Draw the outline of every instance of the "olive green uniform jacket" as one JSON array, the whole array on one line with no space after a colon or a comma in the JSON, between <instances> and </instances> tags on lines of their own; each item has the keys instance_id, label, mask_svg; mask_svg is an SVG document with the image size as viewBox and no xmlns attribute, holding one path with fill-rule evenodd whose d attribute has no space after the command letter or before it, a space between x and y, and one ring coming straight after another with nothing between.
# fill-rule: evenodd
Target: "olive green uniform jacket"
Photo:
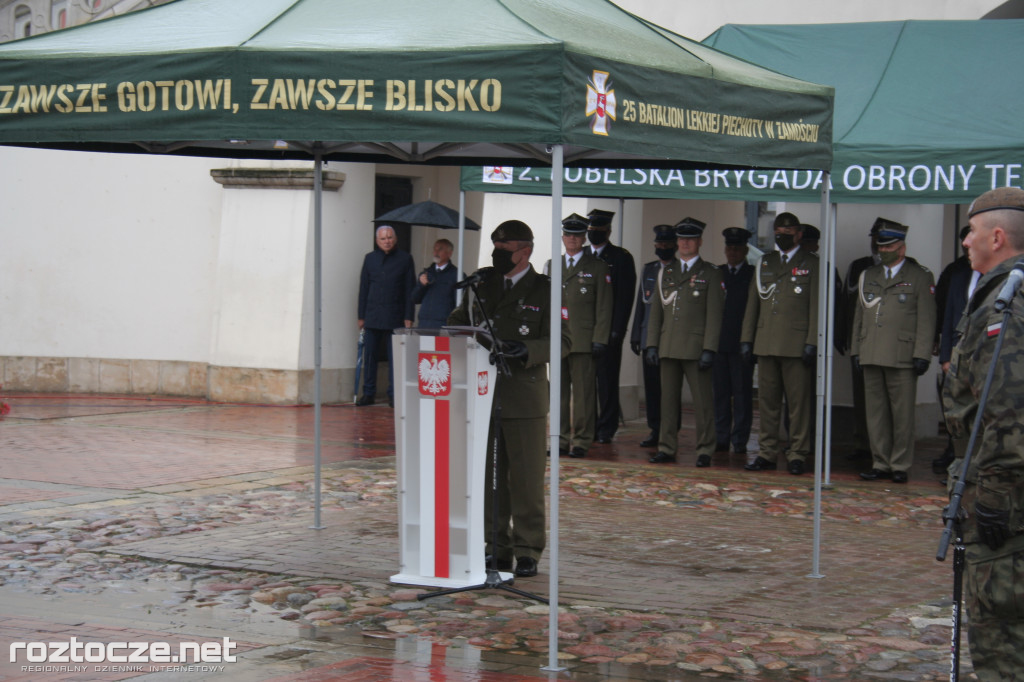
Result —
<instances>
[{"instance_id":1,"label":"olive green uniform jacket","mask_svg":"<svg viewBox=\"0 0 1024 682\"><path fill-rule=\"evenodd\" d=\"M697 360L705 349L714 352L718 350L725 296L721 270L716 266L699 258L688 273L682 274L683 264L681 260L676 259L660 271L659 282L651 298L647 340L648 346L657 346L660 357L687 360Z\"/></svg>"},{"instance_id":2,"label":"olive green uniform jacket","mask_svg":"<svg viewBox=\"0 0 1024 682\"><path fill-rule=\"evenodd\" d=\"M858 286L858 295L851 346L851 354L859 357L861 366L870 365L907 369L912 368L914 358L931 359L936 313L933 276L929 270L908 258L890 282L885 279L885 265L873 265L861 274Z\"/></svg>"},{"instance_id":3,"label":"olive green uniform jacket","mask_svg":"<svg viewBox=\"0 0 1024 682\"><path fill-rule=\"evenodd\" d=\"M498 485L493 485L492 432L488 439L484 508L487 546L485 552L503 561L518 557L539 559L546 545L544 479L546 467L546 428L549 400L548 372L550 327L550 278L536 272L531 265L522 278L508 292L504 290L504 278L491 268L482 268L483 279L477 287L479 298L467 291L461 303L448 318L449 325L484 326L476 302L491 316L495 334L502 341L523 341L527 350L526 360L514 359L509 362L510 375L498 375L497 388L502 410L501 437L498 442ZM562 349L567 348L568 340L563 331ZM496 490L497 504L491 502L492 489ZM496 521L493 509L497 506Z\"/></svg>"},{"instance_id":4,"label":"olive green uniform jacket","mask_svg":"<svg viewBox=\"0 0 1024 682\"><path fill-rule=\"evenodd\" d=\"M592 353L592 343L608 344L611 330L613 311L613 295L610 270L603 260L584 250L573 268L565 268L565 255L562 256L563 269L562 276L562 318L567 321L572 341L571 353Z\"/></svg>"},{"instance_id":5,"label":"olive green uniform jacket","mask_svg":"<svg viewBox=\"0 0 1024 682\"><path fill-rule=\"evenodd\" d=\"M800 247L786 264L781 264L781 254L777 251L769 252L762 257L751 283L741 336L741 342L754 344L753 353L758 356L801 357L805 345L817 346L818 318L818 255Z\"/></svg>"}]
</instances>

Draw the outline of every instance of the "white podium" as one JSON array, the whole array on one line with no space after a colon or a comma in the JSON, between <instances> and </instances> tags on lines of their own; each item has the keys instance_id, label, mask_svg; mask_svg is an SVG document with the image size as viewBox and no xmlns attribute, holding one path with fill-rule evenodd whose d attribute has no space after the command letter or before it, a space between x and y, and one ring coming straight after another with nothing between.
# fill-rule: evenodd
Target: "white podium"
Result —
<instances>
[{"instance_id":1,"label":"white podium","mask_svg":"<svg viewBox=\"0 0 1024 682\"><path fill-rule=\"evenodd\" d=\"M389 579L394 583L451 588L470 587L486 580L483 507L487 440L497 370L489 363L489 352L474 339L471 332L412 329L396 331L393 341L395 384L395 418L399 515L400 571Z\"/></svg>"}]
</instances>

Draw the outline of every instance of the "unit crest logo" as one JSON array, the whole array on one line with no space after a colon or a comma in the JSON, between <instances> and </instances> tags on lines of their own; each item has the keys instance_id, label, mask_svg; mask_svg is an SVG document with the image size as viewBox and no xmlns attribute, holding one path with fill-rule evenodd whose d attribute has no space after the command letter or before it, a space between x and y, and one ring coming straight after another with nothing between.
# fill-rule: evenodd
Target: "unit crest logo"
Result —
<instances>
[{"instance_id":1,"label":"unit crest logo","mask_svg":"<svg viewBox=\"0 0 1024 682\"><path fill-rule=\"evenodd\" d=\"M422 395L436 396L449 395L451 391L451 368L448 355L440 356L434 353L420 353L418 364L419 390Z\"/></svg>"},{"instance_id":2,"label":"unit crest logo","mask_svg":"<svg viewBox=\"0 0 1024 682\"><path fill-rule=\"evenodd\" d=\"M493 166L487 166L483 168L483 182L489 184L496 184L509 185L513 184L513 167Z\"/></svg>"},{"instance_id":3,"label":"unit crest logo","mask_svg":"<svg viewBox=\"0 0 1024 682\"><path fill-rule=\"evenodd\" d=\"M590 126L593 133L600 135L608 135L610 131L611 121L616 119L616 100L615 91L610 88L610 78L609 73L595 70L587 85L586 117L591 117Z\"/></svg>"}]
</instances>

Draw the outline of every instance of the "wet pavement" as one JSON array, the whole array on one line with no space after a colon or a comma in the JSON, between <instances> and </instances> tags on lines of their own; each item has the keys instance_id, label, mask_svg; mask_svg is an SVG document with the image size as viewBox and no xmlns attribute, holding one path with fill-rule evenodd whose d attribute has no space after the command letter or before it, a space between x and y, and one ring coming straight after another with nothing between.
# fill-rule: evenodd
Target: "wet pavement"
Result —
<instances>
[{"instance_id":1,"label":"wet pavement","mask_svg":"<svg viewBox=\"0 0 1024 682\"><path fill-rule=\"evenodd\" d=\"M237 655L234 662L111 666L62 664L46 671L0 657L1 680L487 680L921 680L949 679L951 566L935 561L945 495L929 465L945 444L940 438L921 439L908 485L862 482L856 475L871 462L853 461L842 447L833 452L830 484L823 489L820 563L813 564L813 475L743 471L748 455L717 453L712 468L696 469L685 454L676 465L651 465L638 443L647 433L642 421L625 424L611 445L594 445L584 460L561 460L559 672L547 672L549 607L505 591L486 589L418 601L422 589L388 583L399 566L392 409L333 406L323 408L322 529L313 529L313 409L251 406L111 396L6 396L13 413L0 421L0 650L9 651L11 642L213 642L229 637ZM536 578L516 580L516 587L546 597L550 567L546 553ZM685 412L680 452L693 447L692 414Z\"/></svg>"}]
</instances>

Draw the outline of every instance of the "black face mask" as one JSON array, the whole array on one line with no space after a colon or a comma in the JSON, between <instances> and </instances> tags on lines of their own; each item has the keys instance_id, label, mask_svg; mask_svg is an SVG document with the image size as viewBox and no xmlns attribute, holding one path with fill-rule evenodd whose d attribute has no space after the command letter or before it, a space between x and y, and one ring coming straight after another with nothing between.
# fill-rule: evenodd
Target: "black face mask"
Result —
<instances>
[{"instance_id":1,"label":"black face mask","mask_svg":"<svg viewBox=\"0 0 1024 682\"><path fill-rule=\"evenodd\" d=\"M677 248L656 248L655 251L656 256L661 260L666 261L671 260L677 252Z\"/></svg>"},{"instance_id":2,"label":"black face mask","mask_svg":"<svg viewBox=\"0 0 1024 682\"><path fill-rule=\"evenodd\" d=\"M496 272L503 276L510 272L515 266L512 260L513 252L508 250L495 248L492 252L492 264Z\"/></svg>"},{"instance_id":3,"label":"black face mask","mask_svg":"<svg viewBox=\"0 0 1024 682\"><path fill-rule=\"evenodd\" d=\"M600 246L604 244L608 241L609 233L602 230L588 230L587 235L588 239L593 246Z\"/></svg>"},{"instance_id":4,"label":"black face mask","mask_svg":"<svg viewBox=\"0 0 1024 682\"><path fill-rule=\"evenodd\" d=\"M795 244L795 235L780 233L775 235L775 242L782 251L787 252L793 248Z\"/></svg>"}]
</instances>

